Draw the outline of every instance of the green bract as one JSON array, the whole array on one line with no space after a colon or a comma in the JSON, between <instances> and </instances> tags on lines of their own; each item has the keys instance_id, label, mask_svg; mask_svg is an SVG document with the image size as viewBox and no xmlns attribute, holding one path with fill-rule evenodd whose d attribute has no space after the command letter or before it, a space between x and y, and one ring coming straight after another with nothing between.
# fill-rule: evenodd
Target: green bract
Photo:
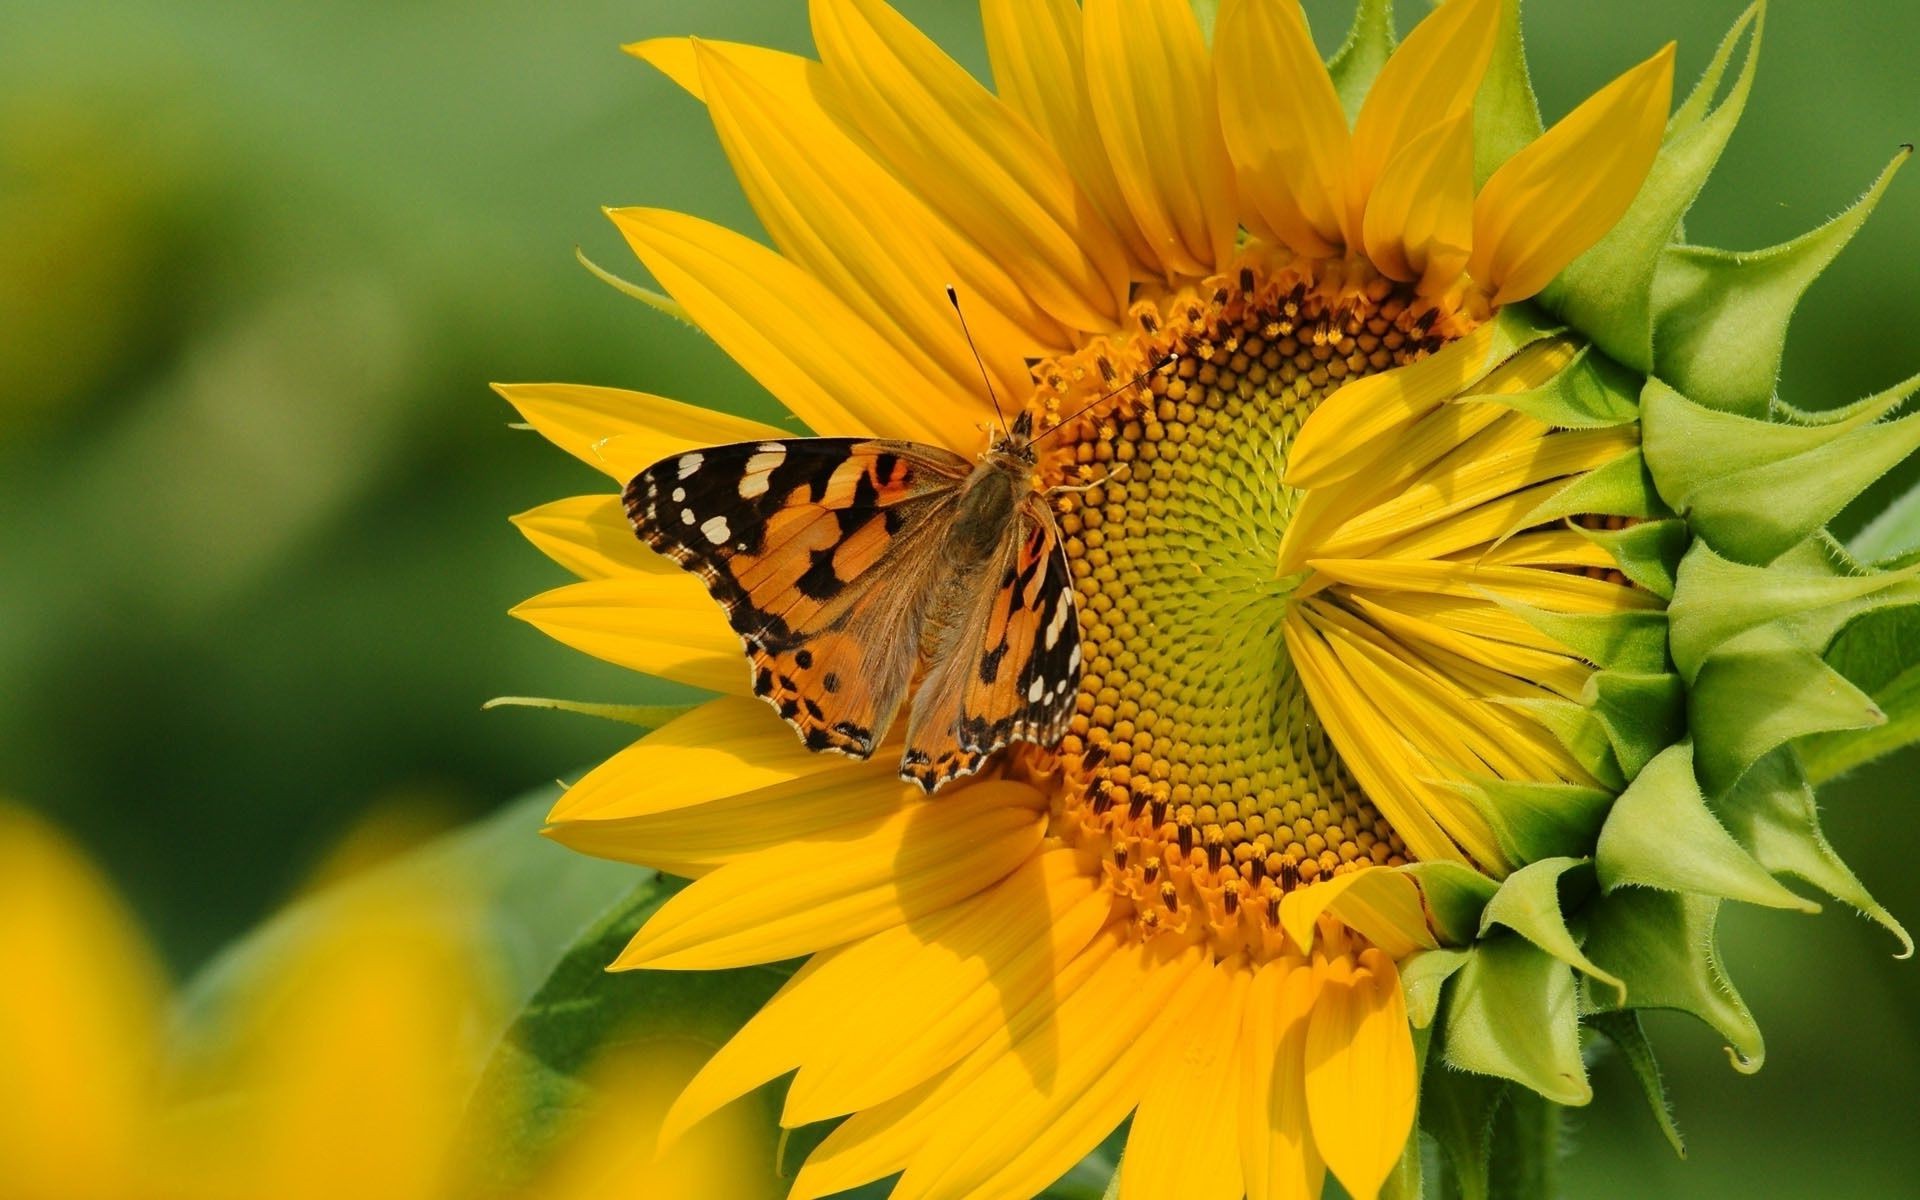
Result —
<instances>
[{"instance_id":1,"label":"green bract","mask_svg":"<svg viewBox=\"0 0 1920 1200\"><path fill-rule=\"evenodd\" d=\"M1789 876L1885 925L1909 956L1914 943L1830 848L1819 827L1813 784L1920 738L1920 565L1911 549L1912 497L1848 548L1826 532L1827 521L1920 444L1920 415L1898 416L1920 378L1833 412L1802 412L1775 393L1787 326L1803 293L1863 223L1912 149L1904 146L1857 205L1811 233L1772 249L1739 253L1687 244L1681 222L1727 143L1752 86L1766 6L1758 2L1736 22L1693 92L1671 118L1658 162L1632 208L1611 233L1561 275L1518 324L1581 338L1587 346L1550 385L1518 395L1476 396L1569 429L1641 424L1642 447L1580 480L1531 514L1534 524L1581 515L1629 518L1622 528L1580 528L1609 550L1628 579L1668 602L1664 613L1571 617L1524 610L1518 614L1600 666L1581 701L1526 701L1604 788L1482 781L1473 796L1521 867L1499 882L1454 863L1410 865L1446 947L1414 956L1401 967L1412 1019L1431 1034L1422 1117L1462 1195L1487 1195L1496 1131L1523 1138L1536 1100L1575 1106L1591 1099L1582 1040L1598 1032L1621 1050L1676 1151L1681 1147L1637 1012L1658 1007L1693 1013L1725 1039L1736 1068L1756 1071L1765 1057L1762 1035L1719 963L1713 928L1724 900L1812 912L1819 906L1779 881ZM1519 34L1518 0L1509 0L1502 42L1480 95L1476 131L1482 177L1541 131ZM1383 54L1391 3L1363 3L1353 37L1334 65L1350 108Z\"/></svg>"}]
</instances>

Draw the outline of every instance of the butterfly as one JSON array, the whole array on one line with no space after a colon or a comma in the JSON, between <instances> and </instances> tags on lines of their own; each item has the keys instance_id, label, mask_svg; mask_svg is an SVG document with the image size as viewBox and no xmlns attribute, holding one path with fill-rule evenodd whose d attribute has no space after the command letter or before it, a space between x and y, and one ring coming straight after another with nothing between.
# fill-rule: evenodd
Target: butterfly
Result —
<instances>
[{"instance_id":1,"label":"butterfly","mask_svg":"<svg viewBox=\"0 0 1920 1200\"><path fill-rule=\"evenodd\" d=\"M928 792L979 769L993 753L1015 739L1046 745L1060 740L1074 711L1081 659L1072 575L1047 497L1032 486L1037 470L1030 414L1022 412L975 463L947 449L898 440L822 437L719 445L668 457L638 473L623 491L626 511L641 540L701 577L745 644L756 694L770 702L812 749L870 758L912 692L900 774Z\"/></svg>"}]
</instances>

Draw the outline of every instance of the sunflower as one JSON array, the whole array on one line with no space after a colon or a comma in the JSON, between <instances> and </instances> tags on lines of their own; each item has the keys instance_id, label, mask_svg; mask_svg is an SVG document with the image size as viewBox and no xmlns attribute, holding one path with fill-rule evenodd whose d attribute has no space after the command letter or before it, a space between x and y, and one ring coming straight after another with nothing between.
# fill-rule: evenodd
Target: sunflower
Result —
<instances>
[{"instance_id":1,"label":"sunflower","mask_svg":"<svg viewBox=\"0 0 1920 1200\"><path fill-rule=\"evenodd\" d=\"M706 970L811 957L681 1094L666 1136L788 1072L784 1125L840 1120L801 1168L792 1195L814 1198L898 1173L896 1197L1031 1196L1130 1118L1120 1196L1317 1196L1328 1173L1361 1198L1419 1177L1418 1114L1459 1180L1484 1179L1490 1122L1589 1100L1582 1025L1616 1039L1657 1089L1636 1010L1677 1007L1718 1029L1744 1070L1761 1061L1760 1033L1720 972L1711 930L1723 899L1812 910L1774 877L1791 873L1900 930L1824 843L1793 738L1874 724L1879 711L1820 656L1847 621L1919 597L1912 573L1853 562L1822 527L1844 503L1920 442L1920 420L1888 420L1907 387L1829 415L1799 413L1773 396L1786 322L1802 291L1865 218L1894 167L1854 210L1784 248L1741 256L1682 243L1678 228L1747 100L1764 10L1746 12L1677 111L1668 45L1544 129L1528 83L1514 0L1447 0L1395 47L1390 3L1365 1L1343 50L1323 65L1296 0L1226 0L1209 26L1185 0L984 0L992 91L880 0L813 0L815 60L745 45L667 38L626 47L702 101L773 248L688 215L627 207L608 214L667 295L628 289L699 327L815 433L905 438L978 454L994 388L1052 427L1041 466L1073 568L1084 658L1072 729L1056 746L1021 746L929 800L901 784L884 748L867 763L807 752L751 693L737 639L698 582L638 544L611 492L558 501L516 518L529 539L580 579L514 610L568 646L718 695L588 772L557 801L546 833L573 848L694 879L637 932L614 969ZM567 384L499 388L535 430L620 483L667 454L784 432L652 395ZM950 282L967 301L983 369L943 300Z\"/></svg>"}]
</instances>

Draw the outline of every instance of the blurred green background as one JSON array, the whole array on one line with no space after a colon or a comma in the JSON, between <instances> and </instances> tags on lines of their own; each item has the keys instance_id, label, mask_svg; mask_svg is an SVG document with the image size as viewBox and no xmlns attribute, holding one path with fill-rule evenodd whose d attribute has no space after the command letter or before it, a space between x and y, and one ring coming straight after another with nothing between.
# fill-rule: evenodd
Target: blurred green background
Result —
<instances>
[{"instance_id":1,"label":"blurred green background","mask_svg":"<svg viewBox=\"0 0 1920 1200\"><path fill-rule=\"evenodd\" d=\"M698 106L616 47L626 40L682 32L806 48L805 6L793 0L506 3L8 3L0 16L0 791L47 811L105 861L182 976L273 907L369 807L404 802L457 823L623 744L621 730L555 713L480 711L498 693L655 701L669 692L551 644L504 612L562 577L507 526L506 515L604 482L509 423L487 381L558 379L633 387L772 418L772 403L708 343L593 281L571 258L576 242L604 264L638 275L597 206L652 203L756 229ZM1913 1080L1920 1077L1920 965L1891 962L1889 938L1841 911L1810 919L1739 909L1727 919L1726 955L1772 1043L1764 1072L1737 1076L1709 1033L1678 1020L1655 1028L1693 1155L1684 1166L1667 1154L1617 1063L1599 1070L1602 1103L1578 1118L1570 1195L1909 1195L1920 1172ZM1911 66L1920 14L1912 0L1777 0L1769 16L1759 87L1714 183L1688 221L1694 239L1747 249L1792 237L1847 205L1920 124ZM1811 408L1852 400L1920 369L1920 179L1907 178L1812 296L1788 350L1785 394ZM1534 80L1551 116L1671 38L1691 79L1743 0L1528 0ZM1919 819L1911 754L1839 783L1826 798L1831 837L1896 915L1920 924ZM986 71L977 13L959 0L909 0L899 5L972 69ZM1351 0L1307 4L1326 45L1343 29ZM1843 521L1843 533L1917 476L1912 462Z\"/></svg>"}]
</instances>

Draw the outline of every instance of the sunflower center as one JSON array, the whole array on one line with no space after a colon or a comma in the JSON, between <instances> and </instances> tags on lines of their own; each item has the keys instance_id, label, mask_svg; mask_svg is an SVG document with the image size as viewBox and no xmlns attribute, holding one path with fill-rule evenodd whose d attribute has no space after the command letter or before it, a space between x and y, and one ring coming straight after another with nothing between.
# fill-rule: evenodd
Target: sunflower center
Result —
<instances>
[{"instance_id":1,"label":"sunflower center","mask_svg":"<svg viewBox=\"0 0 1920 1200\"><path fill-rule=\"evenodd\" d=\"M1219 949L1277 950L1279 897L1293 888L1366 866L1403 864L1407 849L1340 761L1289 658L1281 628L1296 578L1276 578L1278 553L1296 497L1282 481L1292 440L1320 400L1347 381L1404 364L1444 343L1454 319L1382 280L1347 280L1337 264L1297 263L1270 270L1250 269L1133 309L1134 330L1040 369L1049 408L1064 412L1172 351L1178 367L1076 422L1051 442L1045 469L1049 482L1093 485L1056 494L1056 509L1078 591L1083 667L1073 728L1059 748L1065 795L1058 825L1064 835L1109 862L1108 879L1132 903L1142 934L1200 923Z\"/></svg>"}]
</instances>

